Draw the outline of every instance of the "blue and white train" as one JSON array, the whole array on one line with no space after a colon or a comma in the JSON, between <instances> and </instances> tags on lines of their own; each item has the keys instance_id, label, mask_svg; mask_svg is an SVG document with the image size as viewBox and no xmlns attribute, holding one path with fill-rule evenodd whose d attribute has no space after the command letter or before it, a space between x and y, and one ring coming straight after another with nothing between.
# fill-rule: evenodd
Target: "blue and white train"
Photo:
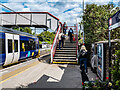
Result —
<instances>
[{"instance_id":1,"label":"blue and white train","mask_svg":"<svg viewBox=\"0 0 120 90\"><path fill-rule=\"evenodd\" d=\"M13 63L15 63L23 59L30 57L34 57L40 54L39 43L39 41L37 37L33 35L27 33L14 30L2 27L0 27L0 66L4 66L9 65Z\"/></svg>"}]
</instances>

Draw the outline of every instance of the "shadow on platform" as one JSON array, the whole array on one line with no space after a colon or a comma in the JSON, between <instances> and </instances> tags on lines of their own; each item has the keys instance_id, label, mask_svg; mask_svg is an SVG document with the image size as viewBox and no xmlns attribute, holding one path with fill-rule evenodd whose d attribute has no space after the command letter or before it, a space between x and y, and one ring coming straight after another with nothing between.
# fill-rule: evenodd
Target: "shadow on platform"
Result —
<instances>
[{"instance_id":1,"label":"shadow on platform","mask_svg":"<svg viewBox=\"0 0 120 90\"><path fill-rule=\"evenodd\" d=\"M31 83L27 86L25 87L28 88L83 88L81 87L82 85L82 78L80 73L79 66L75 65L69 65L66 67L59 66L61 67L59 67L62 71L64 68L64 72L61 78L60 80L59 78L59 80L54 77L49 76L44 74L37 82ZM52 78L52 82L51 80Z\"/></svg>"}]
</instances>

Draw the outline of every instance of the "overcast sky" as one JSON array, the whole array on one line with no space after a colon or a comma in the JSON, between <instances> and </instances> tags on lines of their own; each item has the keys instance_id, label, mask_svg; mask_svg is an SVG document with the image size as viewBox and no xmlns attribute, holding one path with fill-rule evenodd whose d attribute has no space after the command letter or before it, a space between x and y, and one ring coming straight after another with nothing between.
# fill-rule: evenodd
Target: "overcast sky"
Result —
<instances>
[{"instance_id":1,"label":"overcast sky","mask_svg":"<svg viewBox=\"0 0 120 90\"><path fill-rule=\"evenodd\" d=\"M82 15L82 2L83 0L6 0L2 0L2 4L6 5L7 6L17 12L31 12L29 11L34 12L48 12L59 18L62 23L65 21L67 22L67 25L72 25L76 23L76 21L79 22L80 20L80 15ZM99 5L103 4L107 4L112 1L113 1L115 5L117 5L119 0L84 0L85 2L85 4L88 3L95 3ZM3 12L10 12L10 11L2 7L2 9L0 11Z\"/></svg>"}]
</instances>

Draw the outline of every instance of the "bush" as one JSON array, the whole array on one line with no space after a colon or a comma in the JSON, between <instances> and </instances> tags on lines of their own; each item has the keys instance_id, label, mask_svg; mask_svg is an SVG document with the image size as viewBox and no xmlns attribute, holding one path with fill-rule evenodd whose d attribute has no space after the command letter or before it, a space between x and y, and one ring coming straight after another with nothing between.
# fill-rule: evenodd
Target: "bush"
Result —
<instances>
[{"instance_id":1,"label":"bush","mask_svg":"<svg viewBox=\"0 0 120 90\"><path fill-rule=\"evenodd\" d=\"M114 64L113 68L111 72L112 73L114 86L116 90L120 90L120 50L116 50L115 53L115 58L117 59L114 60Z\"/></svg>"}]
</instances>

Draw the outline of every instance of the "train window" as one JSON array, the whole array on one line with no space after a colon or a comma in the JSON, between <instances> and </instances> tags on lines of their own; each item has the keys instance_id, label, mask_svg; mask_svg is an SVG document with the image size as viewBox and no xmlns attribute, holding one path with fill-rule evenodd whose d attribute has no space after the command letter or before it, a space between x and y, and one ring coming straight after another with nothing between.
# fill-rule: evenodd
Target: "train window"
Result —
<instances>
[{"instance_id":1,"label":"train window","mask_svg":"<svg viewBox=\"0 0 120 90\"><path fill-rule=\"evenodd\" d=\"M39 44L37 44L37 49L39 49Z\"/></svg>"},{"instance_id":2,"label":"train window","mask_svg":"<svg viewBox=\"0 0 120 90\"><path fill-rule=\"evenodd\" d=\"M14 44L15 52L18 52L18 40L14 40Z\"/></svg>"},{"instance_id":3,"label":"train window","mask_svg":"<svg viewBox=\"0 0 120 90\"><path fill-rule=\"evenodd\" d=\"M34 40L33 42L33 50L35 50L36 49L35 42Z\"/></svg>"},{"instance_id":4,"label":"train window","mask_svg":"<svg viewBox=\"0 0 120 90\"><path fill-rule=\"evenodd\" d=\"M29 41L29 50L32 50L32 41Z\"/></svg>"},{"instance_id":5,"label":"train window","mask_svg":"<svg viewBox=\"0 0 120 90\"><path fill-rule=\"evenodd\" d=\"M20 43L20 50L23 51L22 47L22 43L24 43L25 51L26 51L30 50L31 44L30 46L29 41L21 40Z\"/></svg>"},{"instance_id":6,"label":"train window","mask_svg":"<svg viewBox=\"0 0 120 90\"><path fill-rule=\"evenodd\" d=\"M8 39L8 53L12 53L12 39Z\"/></svg>"},{"instance_id":7,"label":"train window","mask_svg":"<svg viewBox=\"0 0 120 90\"><path fill-rule=\"evenodd\" d=\"M29 41L25 41L25 50L28 51L29 49Z\"/></svg>"},{"instance_id":8,"label":"train window","mask_svg":"<svg viewBox=\"0 0 120 90\"><path fill-rule=\"evenodd\" d=\"M0 39L0 54L4 54L5 52L5 39Z\"/></svg>"}]
</instances>

